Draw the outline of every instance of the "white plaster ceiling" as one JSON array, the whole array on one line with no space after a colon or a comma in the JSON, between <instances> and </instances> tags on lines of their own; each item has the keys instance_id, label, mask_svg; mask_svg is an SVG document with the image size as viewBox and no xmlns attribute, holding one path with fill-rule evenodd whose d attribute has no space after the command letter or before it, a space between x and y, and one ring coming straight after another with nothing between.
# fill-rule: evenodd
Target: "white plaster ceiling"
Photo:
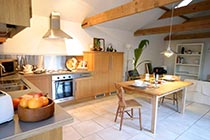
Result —
<instances>
[{"instance_id":1,"label":"white plaster ceiling","mask_svg":"<svg viewBox=\"0 0 210 140\"><path fill-rule=\"evenodd\" d=\"M49 16L52 11L56 11L60 12L62 21L63 20L65 20L73 22L77 22L82 23L82 22L85 18L96 14L110 9L123 4L130 2L132 0L104 0L106 1L98 0L32 0L32 11L34 15L44 16L49 17ZM157 8L129 16L99 24L101 26L118 29L122 30L126 30L131 32L135 32L137 29L162 26L171 24L170 23L170 18L159 20L157 20L165 11L159 8ZM183 19L179 17L175 17L173 21L173 24L177 24L183 22L181 21L185 21ZM171 9L171 5L166 5L167 8ZM203 0L194 0L193 3L196 2L201 1ZM188 16L191 17L191 15Z\"/></svg>"},{"instance_id":2,"label":"white plaster ceiling","mask_svg":"<svg viewBox=\"0 0 210 140\"><path fill-rule=\"evenodd\" d=\"M98 0L32 0L32 10L33 14L43 16L49 16L52 11L57 11L61 13L61 19L76 22L82 22L84 19L86 17L99 13L112 8L128 2L131 0L108 0L104 1Z\"/></svg>"},{"instance_id":3,"label":"white plaster ceiling","mask_svg":"<svg viewBox=\"0 0 210 140\"><path fill-rule=\"evenodd\" d=\"M108 0L104 1L98 0L49 0L32 0L32 11L34 15L44 16L49 17L49 16L52 11L56 11L60 12L62 21L63 20L67 20L69 21L82 23L82 22L85 18L110 9L121 5L131 1L132 0ZM143 27L157 23L156 25L160 25L157 21L158 17L165 11L158 8L156 8L151 10L126 17L114 20L100 24L102 26L112 28L134 32L136 30ZM163 24L167 24L170 22L164 22L160 23Z\"/></svg>"}]
</instances>

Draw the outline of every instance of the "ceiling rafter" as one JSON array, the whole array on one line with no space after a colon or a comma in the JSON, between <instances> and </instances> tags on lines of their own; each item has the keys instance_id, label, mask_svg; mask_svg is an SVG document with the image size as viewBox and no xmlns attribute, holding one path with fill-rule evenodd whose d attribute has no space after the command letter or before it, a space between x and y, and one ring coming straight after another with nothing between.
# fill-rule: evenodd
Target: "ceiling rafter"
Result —
<instances>
[{"instance_id":1,"label":"ceiling rafter","mask_svg":"<svg viewBox=\"0 0 210 140\"><path fill-rule=\"evenodd\" d=\"M131 15L138 13L155 8L169 4L180 1L182 0L132 0L132 1L122 5L106 11L95 15L87 18L82 22L82 28L86 28L95 25L112 20L120 18Z\"/></svg>"},{"instance_id":2,"label":"ceiling rafter","mask_svg":"<svg viewBox=\"0 0 210 140\"><path fill-rule=\"evenodd\" d=\"M171 11L169 8L163 6L159 7L159 8L168 12L169 11ZM189 17L182 15L180 15L178 16L186 20L189 20L191 18L187 18Z\"/></svg>"},{"instance_id":3,"label":"ceiling rafter","mask_svg":"<svg viewBox=\"0 0 210 140\"><path fill-rule=\"evenodd\" d=\"M198 21L202 20L206 20L210 19L210 15L206 15L208 16L203 16L194 18L190 18L190 19L184 22L184 23Z\"/></svg>"},{"instance_id":4,"label":"ceiling rafter","mask_svg":"<svg viewBox=\"0 0 210 140\"><path fill-rule=\"evenodd\" d=\"M171 35L171 40L180 40L183 39L181 40L186 39L193 39L206 38L210 38L210 32L206 32L202 33L195 33L185 34L175 35ZM169 40L169 36L167 36L163 39L165 40Z\"/></svg>"},{"instance_id":5,"label":"ceiling rafter","mask_svg":"<svg viewBox=\"0 0 210 140\"><path fill-rule=\"evenodd\" d=\"M210 28L210 19L205 20L199 21L198 21L182 23L183 24L177 24L172 26L172 32L180 32L192 30L205 29ZM158 27L145 29L141 29L134 32L134 36L149 35L154 34L169 33L170 27L171 26L161 26L163 27Z\"/></svg>"},{"instance_id":6,"label":"ceiling rafter","mask_svg":"<svg viewBox=\"0 0 210 140\"><path fill-rule=\"evenodd\" d=\"M197 12L206 10L210 10L210 0L205 0L207 1L204 1L193 4L179 8L175 9L174 10L173 16L178 16L186 14L189 14ZM159 19L162 19L171 17L171 12L173 11L168 11L166 12L162 15L161 15Z\"/></svg>"},{"instance_id":7,"label":"ceiling rafter","mask_svg":"<svg viewBox=\"0 0 210 140\"><path fill-rule=\"evenodd\" d=\"M203 20L201 21L208 20L210 19L210 15L207 16L203 16L189 19L189 20L183 22L183 23L187 23L192 22L199 21ZM206 35L208 38L208 35L200 33L198 35L196 32L196 35L192 34L192 36L190 33L188 37L190 39L191 36L191 39L196 38L195 36L198 36L198 38L202 38L200 37L206 38ZM183 39L188 38L186 37L183 35L173 35L174 39L174 40L181 39L179 38L183 37ZM164 39L164 40L168 38L168 37L167 35Z\"/></svg>"}]
</instances>

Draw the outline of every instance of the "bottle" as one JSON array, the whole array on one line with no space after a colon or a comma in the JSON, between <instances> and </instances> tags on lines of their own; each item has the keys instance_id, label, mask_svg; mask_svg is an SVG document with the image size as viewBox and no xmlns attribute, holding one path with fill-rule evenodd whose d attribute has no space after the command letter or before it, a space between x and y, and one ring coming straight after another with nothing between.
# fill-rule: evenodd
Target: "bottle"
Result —
<instances>
[{"instance_id":1,"label":"bottle","mask_svg":"<svg viewBox=\"0 0 210 140\"><path fill-rule=\"evenodd\" d=\"M184 54L185 50L184 46L183 48L182 46L181 53L182 54Z\"/></svg>"}]
</instances>

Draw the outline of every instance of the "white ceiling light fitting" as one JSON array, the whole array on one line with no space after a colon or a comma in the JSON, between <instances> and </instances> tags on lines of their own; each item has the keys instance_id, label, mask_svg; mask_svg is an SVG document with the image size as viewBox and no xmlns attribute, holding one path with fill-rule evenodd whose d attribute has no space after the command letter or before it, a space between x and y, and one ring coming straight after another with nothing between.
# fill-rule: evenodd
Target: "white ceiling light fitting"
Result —
<instances>
[{"instance_id":1,"label":"white ceiling light fitting","mask_svg":"<svg viewBox=\"0 0 210 140\"><path fill-rule=\"evenodd\" d=\"M167 57L171 57L175 52L171 49L171 41L172 27L173 19L173 15L174 9L172 4L172 12L171 16L170 25L169 37L169 41L168 46L166 51L160 53L163 54Z\"/></svg>"},{"instance_id":2,"label":"white ceiling light fitting","mask_svg":"<svg viewBox=\"0 0 210 140\"><path fill-rule=\"evenodd\" d=\"M64 39L64 38L68 39L72 39L72 37L67 34L60 29L60 14L59 12L55 12L55 11L51 13L50 18L50 28L47 32L43 37L45 39Z\"/></svg>"},{"instance_id":3,"label":"white ceiling light fitting","mask_svg":"<svg viewBox=\"0 0 210 140\"><path fill-rule=\"evenodd\" d=\"M193 1L191 0L184 0L181 2L176 6L175 5L175 9L178 8L186 6L191 2Z\"/></svg>"}]
</instances>

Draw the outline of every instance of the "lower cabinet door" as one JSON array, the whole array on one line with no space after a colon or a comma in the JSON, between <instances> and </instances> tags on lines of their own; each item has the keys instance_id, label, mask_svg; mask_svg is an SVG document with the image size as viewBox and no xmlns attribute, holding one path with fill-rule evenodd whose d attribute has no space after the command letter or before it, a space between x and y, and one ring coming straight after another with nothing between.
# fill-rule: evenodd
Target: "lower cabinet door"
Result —
<instances>
[{"instance_id":1,"label":"lower cabinet door","mask_svg":"<svg viewBox=\"0 0 210 140\"><path fill-rule=\"evenodd\" d=\"M94 93L92 91L92 84L93 78L91 77L86 77L88 78L84 78L76 79L75 82L75 98L77 99L81 99L89 97L93 97L94 95Z\"/></svg>"}]
</instances>

